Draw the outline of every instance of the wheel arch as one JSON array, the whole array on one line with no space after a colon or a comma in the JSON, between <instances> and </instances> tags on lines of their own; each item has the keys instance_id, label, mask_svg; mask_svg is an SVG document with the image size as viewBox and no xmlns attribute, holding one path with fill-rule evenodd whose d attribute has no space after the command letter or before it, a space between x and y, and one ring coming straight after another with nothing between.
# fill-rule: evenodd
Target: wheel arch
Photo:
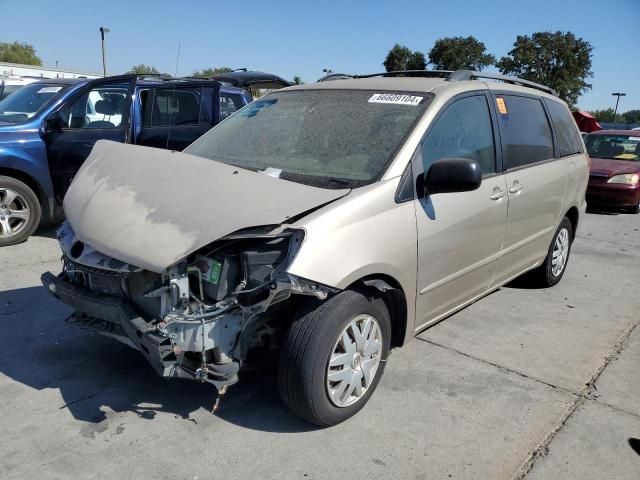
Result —
<instances>
[{"instance_id":1,"label":"wheel arch","mask_svg":"<svg viewBox=\"0 0 640 480\"><path fill-rule=\"evenodd\" d=\"M43 188L37 180L30 175L20 170L6 167L0 167L0 176L6 176L14 178L24 183L33 190L37 197L42 210L42 219L49 220L53 217L53 212L50 207L48 198Z\"/></svg>"},{"instance_id":2,"label":"wheel arch","mask_svg":"<svg viewBox=\"0 0 640 480\"><path fill-rule=\"evenodd\" d=\"M571 206L568 210L565 215L570 221L572 226L572 241L575 237L579 223L580 217L579 209L575 206Z\"/></svg>"},{"instance_id":3,"label":"wheel arch","mask_svg":"<svg viewBox=\"0 0 640 480\"><path fill-rule=\"evenodd\" d=\"M391 347L399 347L404 345L407 331L408 319L407 297L399 281L389 275L383 274L370 274L355 281L346 288L349 289L359 291L369 295L373 294L379 296L385 303L389 311L392 329Z\"/></svg>"}]
</instances>

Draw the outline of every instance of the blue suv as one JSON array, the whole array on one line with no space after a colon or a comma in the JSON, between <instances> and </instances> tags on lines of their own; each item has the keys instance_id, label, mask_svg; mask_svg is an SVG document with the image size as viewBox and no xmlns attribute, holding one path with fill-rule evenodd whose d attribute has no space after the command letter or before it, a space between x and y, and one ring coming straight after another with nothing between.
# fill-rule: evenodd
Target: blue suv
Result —
<instances>
[{"instance_id":1,"label":"blue suv","mask_svg":"<svg viewBox=\"0 0 640 480\"><path fill-rule=\"evenodd\" d=\"M289 82L268 74L242 71L231 73L220 79L167 79L127 75L96 79L56 79L39 81L26 86L0 101L0 247L22 242L30 236L42 221L53 221L60 215L61 201L74 176L99 139L177 150L181 150L222 120L252 101L251 87L268 88L267 81L272 76L271 88L287 86Z\"/></svg>"}]
</instances>

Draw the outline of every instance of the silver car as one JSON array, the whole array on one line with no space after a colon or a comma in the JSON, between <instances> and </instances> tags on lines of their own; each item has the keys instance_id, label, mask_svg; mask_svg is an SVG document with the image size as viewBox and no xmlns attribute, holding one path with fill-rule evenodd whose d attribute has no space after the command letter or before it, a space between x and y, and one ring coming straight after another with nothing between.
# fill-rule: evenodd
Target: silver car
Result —
<instances>
[{"instance_id":1,"label":"silver car","mask_svg":"<svg viewBox=\"0 0 640 480\"><path fill-rule=\"evenodd\" d=\"M57 233L63 253L62 274L45 273L41 279L50 292L75 310L68 321L119 340L140 351L162 376L187 378L215 385L222 394L242 376L243 366L277 359L281 398L294 413L315 424L329 426L351 417L365 405L379 383L391 349L405 344L419 332L524 273L537 284L550 287L560 281L566 269L572 242L585 210L588 162L581 136L567 108L548 88L515 78L492 76L466 71L449 73L397 74L344 79L289 88L261 97L218 125L181 153L99 141L73 182L63 202L67 219Z\"/></svg>"}]
</instances>

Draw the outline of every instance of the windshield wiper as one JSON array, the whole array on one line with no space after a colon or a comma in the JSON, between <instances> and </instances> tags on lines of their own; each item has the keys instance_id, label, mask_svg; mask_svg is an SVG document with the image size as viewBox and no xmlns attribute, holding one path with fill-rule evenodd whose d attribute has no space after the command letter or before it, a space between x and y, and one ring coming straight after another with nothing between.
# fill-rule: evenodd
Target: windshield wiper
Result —
<instances>
[{"instance_id":1,"label":"windshield wiper","mask_svg":"<svg viewBox=\"0 0 640 480\"><path fill-rule=\"evenodd\" d=\"M352 182L346 180L335 178L326 178L326 180L327 182L345 186L351 188L352 184Z\"/></svg>"}]
</instances>

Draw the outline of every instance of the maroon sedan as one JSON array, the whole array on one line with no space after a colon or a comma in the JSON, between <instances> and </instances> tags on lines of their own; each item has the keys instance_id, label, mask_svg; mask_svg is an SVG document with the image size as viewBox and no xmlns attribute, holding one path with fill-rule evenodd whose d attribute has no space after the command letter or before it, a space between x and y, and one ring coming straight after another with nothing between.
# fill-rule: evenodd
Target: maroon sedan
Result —
<instances>
[{"instance_id":1,"label":"maroon sedan","mask_svg":"<svg viewBox=\"0 0 640 480\"><path fill-rule=\"evenodd\" d=\"M590 176L586 195L589 206L598 206L624 208L635 213L640 213L640 131L628 130L601 130L590 134L584 139L591 162Z\"/></svg>"}]
</instances>

